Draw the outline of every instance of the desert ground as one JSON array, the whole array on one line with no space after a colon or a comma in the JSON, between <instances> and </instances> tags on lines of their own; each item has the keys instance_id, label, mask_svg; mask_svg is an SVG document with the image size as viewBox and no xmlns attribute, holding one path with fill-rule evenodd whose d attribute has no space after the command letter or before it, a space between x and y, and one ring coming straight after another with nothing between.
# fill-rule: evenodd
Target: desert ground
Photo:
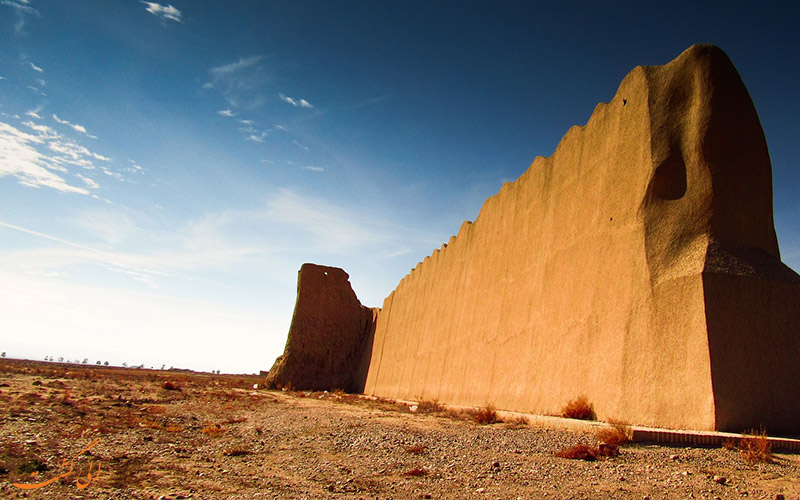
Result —
<instances>
[{"instance_id":1,"label":"desert ground","mask_svg":"<svg viewBox=\"0 0 800 500\"><path fill-rule=\"evenodd\" d=\"M599 444L597 435L538 429L519 419L508 422L478 423L479 413L449 412L429 402L412 411L408 404L360 397L339 392L315 393L264 390L263 377L119 368L2 359L0 369L0 498L106 499L340 498L345 499L412 499L621 498L625 499L704 498L800 499L800 455L773 453L769 463L735 448L686 448L644 443L621 443L618 455L590 460L562 458L555 455L582 443L593 449Z\"/></svg>"}]
</instances>

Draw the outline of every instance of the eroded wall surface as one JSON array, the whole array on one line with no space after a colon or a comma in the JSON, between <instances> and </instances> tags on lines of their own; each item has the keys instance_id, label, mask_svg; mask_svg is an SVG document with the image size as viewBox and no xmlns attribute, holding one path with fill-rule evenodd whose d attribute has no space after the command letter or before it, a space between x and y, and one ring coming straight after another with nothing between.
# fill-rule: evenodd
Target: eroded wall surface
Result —
<instances>
[{"instance_id":1,"label":"eroded wall surface","mask_svg":"<svg viewBox=\"0 0 800 500\"><path fill-rule=\"evenodd\" d=\"M712 46L693 46L666 66L636 68L624 79L612 102L599 104L586 126L569 129L551 158L537 157L527 172L486 201L474 223L465 222L456 236L415 267L386 299L377 319L364 392L380 396L555 414L569 400L585 394L601 418L662 427L736 430L763 425L769 430L800 434L800 397L794 387L800 375L800 277L781 263L772 218L771 168L764 135L746 88L724 52Z\"/></svg>"},{"instance_id":2,"label":"eroded wall surface","mask_svg":"<svg viewBox=\"0 0 800 500\"><path fill-rule=\"evenodd\" d=\"M352 289L347 273L339 268L304 263L298 274L298 290L297 299L284 354L277 359L267 378L267 385L274 387L291 387L296 389L323 390L340 389L353 392L363 392L366 367L362 362L365 351L368 355L374 332L376 310L362 306Z\"/></svg>"}]
</instances>

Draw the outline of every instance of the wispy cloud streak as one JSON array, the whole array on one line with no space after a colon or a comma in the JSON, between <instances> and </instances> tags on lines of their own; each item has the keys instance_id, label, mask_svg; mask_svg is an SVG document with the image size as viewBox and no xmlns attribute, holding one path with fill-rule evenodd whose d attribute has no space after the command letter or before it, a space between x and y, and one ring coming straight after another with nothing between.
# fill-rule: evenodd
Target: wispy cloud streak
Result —
<instances>
[{"instance_id":1,"label":"wispy cloud streak","mask_svg":"<svg viewBox=\"0 0 800 500\"><path fill-rule=\"evenodd\" d=\"M154 15L163 21L171 20L179 23L183 22L181 11L171 5L163 5L153 2L141 2L148 7L146 7L146 11Z\"/></svg>"},{"instance_id":2,"label":"wispy cloud streak","mask_svg":"<svg viewBox=\"0 0 800 500\"><path fill-rule=\"evenodd\" d=\"M313 108L314 106L304 99L297 100L293 98L289 97L282 93L280 93L279 98L283 101L295 107L308 108Z\"/></svg>"},{"instance_id":3,"label":"wispy cloud streak","mask_svg":"<svg viewBox=\"0 0 800 500\"><path fill-rule=\"evenodd\" d=\"M232 63L214 67L209 70L211 81L202 86L206 89L216 89L233 109L238 108L252 109L263 105L266 101L262 89L267 80L266 70L261 63L264 57L257 55L248 57L243 57Z\"/></svg>"}]
</instances>

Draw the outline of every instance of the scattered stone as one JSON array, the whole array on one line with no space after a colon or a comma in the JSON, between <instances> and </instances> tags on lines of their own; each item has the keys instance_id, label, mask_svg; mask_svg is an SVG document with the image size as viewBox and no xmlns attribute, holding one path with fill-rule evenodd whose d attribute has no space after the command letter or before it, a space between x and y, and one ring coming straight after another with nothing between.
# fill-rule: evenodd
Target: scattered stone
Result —
<instances>
[{"instance_id":1,"label":"scattered stone","mask_svg":"<svg viewBox=\"0 0 800 500\"><path fill-rule=\"evenodd\" d=\"M715 475L714 477L713 475L713 481L719 484L724 485L727 483L727 478L722 476Z\"/></svg>"}]
</instances>

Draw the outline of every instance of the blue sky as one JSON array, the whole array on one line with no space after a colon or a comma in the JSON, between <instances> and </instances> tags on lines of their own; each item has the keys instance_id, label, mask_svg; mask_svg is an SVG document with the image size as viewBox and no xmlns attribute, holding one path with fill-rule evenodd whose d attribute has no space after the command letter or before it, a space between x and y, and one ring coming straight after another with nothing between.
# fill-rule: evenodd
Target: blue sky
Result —
<instances>
[{"instance_id":1,"label":"blue sky","mask_svg":"<svg viewBox=\"0 0 800 500\"><path fill-rule=\"evenodd\" d=\"M173 2L0 0L0 349L15 357L82 359L236 372L267 370L283 348L295 300L297 270L304 261L345 268L362 303L377 307L409 270L458 230L462 221L475 218L484 200L523 172L536 156L550 155L569 126L586 123L597 102L610 100L623 77L636 65L666 63L693 43L716 43L728 53L748 86L764 127L773 162L776 226L784 262L800 270L800 133L797 83L800 79L800 8L796 2L691 2L644 7L641 2L617 2L613 8L597 2L476 2L178 1Z\"/></svg>"}]
</instances>

